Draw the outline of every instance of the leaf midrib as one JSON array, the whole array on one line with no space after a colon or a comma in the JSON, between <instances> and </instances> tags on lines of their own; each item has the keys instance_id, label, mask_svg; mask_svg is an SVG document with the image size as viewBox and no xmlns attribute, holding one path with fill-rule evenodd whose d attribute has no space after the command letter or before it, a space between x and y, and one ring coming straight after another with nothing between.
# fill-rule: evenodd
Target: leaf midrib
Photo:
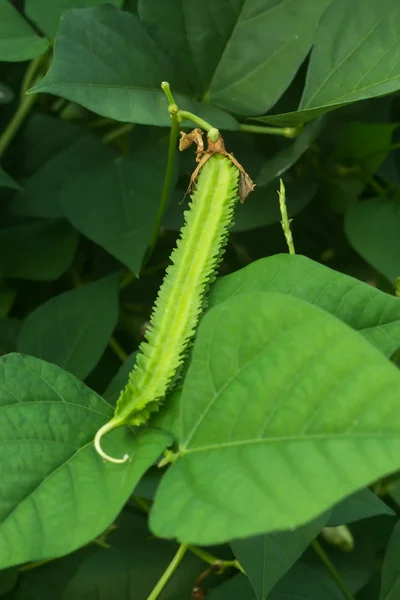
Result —
<instances>
[{"instance_id":1,"label":"leaf midrib","mask_svg":"<svg viewBox=\"0 0 400 600\"><path fill-rule=\"evenodd\" d=\"M398 433L386 432L351 433L353 434L335 432L327 434L322 433L318 434L312 434L305 436L300 435L280 436L265 438L248 439L231 442L226 442L218 444L212 444L195 448L188 448L181 446L177 455L183 457L190 454L205 452L230 448L236 448L245 446L258 445L264 444L268 445L291 442L307 442L322 441L365 440L370 439L373 441L380 438L384 439L393 438L400 438L400 430Z\"/></svg>"}]
</instances>

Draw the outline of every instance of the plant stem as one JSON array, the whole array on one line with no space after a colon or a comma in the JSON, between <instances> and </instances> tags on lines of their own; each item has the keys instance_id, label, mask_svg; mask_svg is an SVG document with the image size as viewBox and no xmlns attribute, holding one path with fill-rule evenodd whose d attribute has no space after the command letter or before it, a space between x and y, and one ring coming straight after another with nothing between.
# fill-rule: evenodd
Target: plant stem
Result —
<instances>
[{"instance_id":1,"label":"plant stem","mask_svg":"<svg viewBox=\"0 0 400 600\"><path fill-rule=\"evenodd\" d=\"M101 138L104 143L108 143L132 131L134 127L134 123L126 123L113 129L107 133Z\"/></svg>"},{"instance_id":2,"label":"plant stem","mask_svg":"<svg viewBox=\"0 0 400 600\"><path fill-rule=\"evenodd\" d=\"M216 557L205 550L199 547L190 545L188 549L193 554L208 564L213 565L219 565L222 571L226 568L231 567L235 568L243 573L246 573L237 559L230 560L226 560Z\"/></svg>"},{"instance_id":3,"label":"plant stem","mask_svg":"<svg viewBox=\"0 0 400 600\"><path fill-rule=\"evenodd\" d=\"M20 92L20 100L23 100L27 91L31 86L37 72L41 64L42 64L43 56L40 56L30 62L25 72L22 82Z\"/></svg>"},{"instance_id":4,"label":"plant stem","mask_svg":"<svg viewBox=\"0 0 400 600\"><path fill-rule=\"evenodd\" d=\"M0 158L3 156L10 143L18 131L20 127L36 100L37 96L34 94L25 96L25 92L35 83L34 78L43 60L43 56L31 61L25 73L21 86L20 97L19 104L15 113L0 137Z\"/></svg>"},{"instance_id":5,"label":"plant stem","mask_svg":"<svg viewBox=\"0 0 400 600\"><path fill-rule=\"evenodd\" d=\"M312 544L311 544L314 550L328 570L340 589L347 600L355 600L354 596L351 593L342 579L340 575L321 546L317 540L313 540Z\"/></svg>"},{"instance_id":6,"label":"plant stem","mask_svg":"<svg viewBox=\"0 0 400 600\"><path fill-rule=\"evenodd\" d=\"M196 115L188 111L180 110L178 112L178 116L179 120L183 120L185 119L190 120L201 128L208 132L215 128L214 127L206 121L202 119Z\"/></svg>"},{"instance_id":7,"label":"plant stem","mask_svg":"<svg viewBox=\"0 0 400 600\"><path fill-rule=\"evenodd\" d=\"M187 544L183 544L179 546L178 550L172 560L147 599L148 600L156 600L159 596L174 573L182 560L188 548Z\"/></svg>"},{"instance_id":8,"label":"plant stem","mask_svg":"<svg viewBox=\"0 0 400 600\"><path fill-rule=\"evenodd\" d=\"M179 124L176 115L171 115L171 126L169 142L167 165L166 169L160 203L153 232L153 236L150 248L150 252L153 250L158 238L159 232L161 228L163 218L172 187L176 150L179 132Z\"/></svg>"},{"instance_id":9,"label":"plant stem","mask_svg":"<svg viewBox=\"0 0 400 600\"><path fill-rule=\"evenodd\" d=\"M253 133L260 134L279 135L288 138L294 138L298 136L302 129L302 127L286 127L282 128L276 127L262 126L247 124L240 124L240 131L248 132Z\"/></svg>"},{"instance_id":10,"label":"plant stem","mask_svg":"<svg viewBox=\"0 0 400 600\"><path fill-rule=\"evenodd\" d=\"M289 254L295 254L295 250L294 243L290 227L291 219L288 218L286 203L286 199L285 188L282 179L280 179L280 189L278 193L279 197L280 210L282 218L281 224L286 240L288 246Z\"/></svg>"},{"instance_id":11,"label":"plant stem","mask_svg":"<svg viewBox=\"0 0 400 600\"><path fill-rule=\"evenodd\" d=\"M172 187L176 150L179 133L179 122L177 114L177 109L168 82L163 82L161 86L167 97L169 104L169 110L171 121L171 128L169 138L169 142L167 163L160 202L153 231L153 236L144 261L143 262L143 268L148 261L157 242L162 223L163 218Z\"/></svg>"},{"instance_id":12,"label":"plant stem","mask_svg":"<svg viewBox=\"0 0 400 600\"><path fill-rule=\"evenodd\" d=\"M121 362L125 362L128 357L127 353L122 347L117 340L113 337L111 337L108 344L111 349L113 350L116 355L121 361Z\"/></svg>"}]
</instances>

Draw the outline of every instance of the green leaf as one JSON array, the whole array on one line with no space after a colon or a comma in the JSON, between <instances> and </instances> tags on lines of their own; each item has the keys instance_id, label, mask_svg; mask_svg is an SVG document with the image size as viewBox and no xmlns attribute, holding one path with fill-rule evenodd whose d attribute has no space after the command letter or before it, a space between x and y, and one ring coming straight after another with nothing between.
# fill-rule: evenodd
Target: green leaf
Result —
<instances>
[{"instance_id":1,"label":"green leaf","mask_svg":"<svg viewBox=\"0 0 400 600\"><path fill-rule=\"evenodd\" d=\"M82 546L104 531L114 519L142 475L167 445L167 435L160 431L142 431L135 437L126 429L117 431L106 439L107 450L116 456L126 453L135 455L134 461L118 466L102 461L94 449L92 442L95 432L112 416L112 407L78 380L58 367L31 357L11 354L0 359L0 403L2 414L1 445L2 500L0 514L0 568L44 558L62 556Z\"/></svg>"},{"instance_id":2,"label":"green leaf","mask_svg":"<svg viewBox=\"0 0 400 600\"><path fill-rule=\"evenodd\" d=\"M317 519L295 530L263 535L241 540L234 541L231 546L236 556L251 582L259 600L266 600L274 586L299 558L310 543L319 533L327 521L330 513L325 513Z\"/></svg>"},{"instance_id":3,"label":"green leaf","mask_svg":"<svg viewBox=\"0 0 400 600\"><path fill-rule=\"evenodd\" d=\"M178 548L176 544L156 539L150 536L143 516L135 516L127 514L117 524L119 528L116 536L112 534L107 539L112 547L98 552L87 559L79 568L67 587L62 600L87 600L94 597L100 600L143 600L147 598L172 559ZM188 552L177 570L160 595L160 600L186 600L190 598L194 582L204 568L204 563Z\"/></svg>"},{"instance_id":4,"label":"green leaf","mask_svg":"<svg viewBox=\"0 0 400 600\"><path fill-rule=\"evenodd\" d=\"M18 339L18 351L25 354L29 354L56 364L80 379L84 380L100 360L118 320L118 294L119 274L113 274L98 281L68 291L49 299L30 314L23 323Z\"/></svg>"},{"instance_id":5,"label":"green leaf","mask_svg":"<svg viewBox=\"0 0 400 600\"><path fill-rule=\"evenodd\" d=\"M0 166L0 188L4 187L18 190L20 188L19 184L12 179Z\"/></svg>"},{"instance_id":6,"label":"green leaf","mask_svg":"<svg viewBox=\"0 0 400 600\"><path fill-rule=\"evenodd\" d=\"M211 290L209 301L211 306L224 301L238 294L256 291L276 292L293 295L319 307L331 313L359 332L388 356L392 355L400 345L400 299L385 293L365 283L331 269L300 255L291 256L281 254L256 261L235 273L219 279Z\"/></svg>"},{"instance_id":7,"label":"green leaf","mask_svg":"<svg viewBox=\"0 0 400 600\"><path fill-rule=\"evenodd\" d=\"M398 522L390 538L385 555L382 568L382 579L379 600L395 600L399 597L400 591L400 566L399 562L400 548L400 522Z\"/></svg>"},{"instance_id":8,"label":"green leaf","mask_svg":"<svg viewBox=\"0 0 400 600\"><path fill-rule=\"evenodd\" d=\"M51 281L59 278L70 265L73 259L77 243L77 234L68 223L60 221L38 221L30 223L19 225L0 230L0 269L6 277L42 281Z\"/></svg>"},{"instance_id":9,"label":"green leaf","mask_svg":"<svg viewBox=\"0 0 400 600\"><path fill-rule=\"evenodd\" d=\"M385 515L392 516L396 513L375 494L368 489L363 489L345 499L333 507L331 515L328 521L328 526L333 527L345 524L379 515Z\"/></svg>"},{"instance_id":10,"label":"green leaf","mask_svg":"<svg viewBox=\"0 0 400 600\"><path fill-rule=\"evenodd\" d=\"M288 146L271 157L266 164L260 171L255 179L256 186L264 186L274 179L279 177L298 161L299 158L303 155L318 136L322 129L323 119L320 118L311 123L306 125L301 135L292 142ZM287 198L290 199L289 193Z\"/></svg>"},{"instance_id":11,"label":"green leaf","mask_svg":"<svg viewBox=\"0 0 400 600\"><path fill-rule=\"evenodd\" d=\"M115 154L110 148L106 146L96 137L82 133L78 131L75 135L76 141L55 154L25 182L24 191L15 197L10 207L10 212L23 216L30 216L42 218L61 218L65 216L60 203L64 186L76 176L87 173L96 168L103 169L114 158ZM78 128L72 127L73 132Z\"/></svg>"},{"instance_id":12,"label":"green leaf","mask_svg":"<svg viewBox=\"0 0 400 600\"><path fill-rule=\"evenodd\" d=\"M400 276L400 199L393 199L380 196L365 201L353 203L349 206L345 216L345 232L352 246L367 262L388 279L394 287L396 278Z\"/></svg>"},{"instance_id":13,"label":"green leaf","mask_svg":"<svg viewBox=\"0 0 400 600\"><path fill-rule=\"evenodd\" d=\"M195 113L223 129L238 129L238 123L233 117L214 107L201 104L187 95L190 91L181 78L172 62L165 53L161 51L150 37L136 15L117 10L111 6L68 11L62 20L56 40L54 61L49 71L39 84L32 89L31 93L45 92L61 96L79 104L103 116L122 121L155 125L170 125L167 100L159 85L164 79L170 82L179 107Z\"/></svg>"},{"instance_id":14,"label":"green leaf","mask_svg":"<svg viewBox=\"0 0 400 600\"><path fill-rule=\"evenodd\" d=\"M206 544L297 527L313 518L346 496L376 479L400 468L400 420L398 412L400 374L397 368L360 335L324 311L295 297L274 293L254 292L234 297L212 308L201 321L181 398L181 426L179 450L174 461L161 482L150 517L151 528L157 536L176 538L186 543Z\"/></svg>"},{"instance_id":15,"label":"green leaf","mask_svg":"<svg viewBox=\"0 0 400 600\"><path fill-rule=\"evenodd\" d=\"M321 15L332 0L303 0L300 7L298 0L278 0L262 3L258 0L238 0L233 2L226 0L183 3L179 0L171 0L167 3L163 0L140 0L139 5L139 16L150 29L154 38L190 81L191 85L207 102L236 114L247 116L263 113L273 106L288 86L311 47L315 30Z\"/></svg>"},{"instance_id":16,"label":"green leaf","mask_svg":"<svg viewBox=\"0 0 400 600\"><path fill-rule=\"evenodd\" d=\"M122 365L115 376L111 381L103 395L104 399L111 404L115 405L120 393L127 383L128 383L129 375L133 368L136 362L136 358L137 352L132 352L128 357Z\"/></svg>"},{"instance_id":17,"label":"green leaf","mask_svg":"<svg viewBox=\"0 0 400 600\"><path fill-rule=\"evenodd\" d=\"M44 53L48 47L48 39L39 37L11 3L7 0L0 0L0 61L9 62L29 60L38 57Z\"/></svg>"},{"instance_id":18,"label":"green leaf","mask_svg":"<svg viewBox=\"0 0 400 600\"><path fill-rule=\"evenodd\" d=\"M397 38L398 30L394 25L400 16L400 6L396 0L366 0L361 3L345 0L335 0L322 17L316 35L307 74L306 85L298 111L290 113L265 117L257 120L269 123L292 125L310 120L321 114L356 101L388 94L400 89L400 51Z\"/></svg>"},{"instance_id":19,"label":"green leaf","mask_svg":"<svg viewBox=\"0 0 400 600\"><path fill-rule=\"evenodd\" d=\"M78 230L105 249L129 268L135 275L139 274L142 262L147 248L152 238L154 225L160 200L165 170L165 156L162 162L155 159L156 149L151 150L131 157L119 157L101 168L94 169L75 177L63 188L61 201L65 215Z\"/></svg>"},{"instance_id":20,"label":"green leaf","mask_svg":"<svg viewBox=\"0 0 400 600\"><path fill-rule=\"evenodd\" d=\"M29 19L36 23L39 29L49 37L54 38L57 32L63 13L72 8L77 8L75 9L97 6L107 3L120 7L123 5L123 0L109 0L105 3L105 0L54 0L49 4L48 0L27 0L25 4L25 11Z\"/></svg>"}]
</instances>

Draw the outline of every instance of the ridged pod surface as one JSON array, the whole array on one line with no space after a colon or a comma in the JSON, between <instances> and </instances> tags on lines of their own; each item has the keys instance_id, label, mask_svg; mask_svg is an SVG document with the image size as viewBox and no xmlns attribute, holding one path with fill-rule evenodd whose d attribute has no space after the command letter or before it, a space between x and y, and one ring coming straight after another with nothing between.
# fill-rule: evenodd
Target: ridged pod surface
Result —
<instances>
[{"instance_id":1,"label":"ridged pod surface","mask_svg":"<svg viewBox=\"0 0 400 600\"><path fill-rule=\"evenodd\" d=\"M188 210L184 213L185 221L175 248L170 257L171 262L157 297L144 342L140 345L136 364L130 375L128 383L118 399L114 416L97 434L96 447L99 452L99 441L104 434L123 424L138 426L146 423L152 412L159 410L160 403L170 388L184 360L189 343L194 336L199 319L205 305L205 295L210 284L213 280L225 246L229 228L232 223L234 208L238 198L239 170L228 157L221 154L213 154L201 168ZM122 459L111 459L117 463Z\"/></svg>"}]
</instances>

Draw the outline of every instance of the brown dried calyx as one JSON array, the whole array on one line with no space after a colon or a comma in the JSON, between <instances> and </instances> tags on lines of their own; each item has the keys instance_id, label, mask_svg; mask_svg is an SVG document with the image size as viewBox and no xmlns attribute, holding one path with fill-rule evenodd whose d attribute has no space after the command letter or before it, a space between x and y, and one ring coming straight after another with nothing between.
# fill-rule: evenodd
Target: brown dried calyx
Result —
<instances>
[{"instance_id":1,"label":"brown dried calyx","mask_svg":"<svg viewBox=\"0 0 400 600\"><path fill-rule=\"evenodd\" d=\"M199 163L192 175L190 181L188 192L190 192L194 186L200 170L211 156L218 153L228 157L232 162L240 171L239 188L239 194L240 202L243 203L247 197L254 189L255 185L250 177L239 162L236 159L233 154L227 152L221 134L215 143L207 137L207 149L204 150L203 131L197 128L188 133L180 132L179 151L185 150L195 143L197 147L196 156L196 161Z\"/></svg>"}]
</instances>

